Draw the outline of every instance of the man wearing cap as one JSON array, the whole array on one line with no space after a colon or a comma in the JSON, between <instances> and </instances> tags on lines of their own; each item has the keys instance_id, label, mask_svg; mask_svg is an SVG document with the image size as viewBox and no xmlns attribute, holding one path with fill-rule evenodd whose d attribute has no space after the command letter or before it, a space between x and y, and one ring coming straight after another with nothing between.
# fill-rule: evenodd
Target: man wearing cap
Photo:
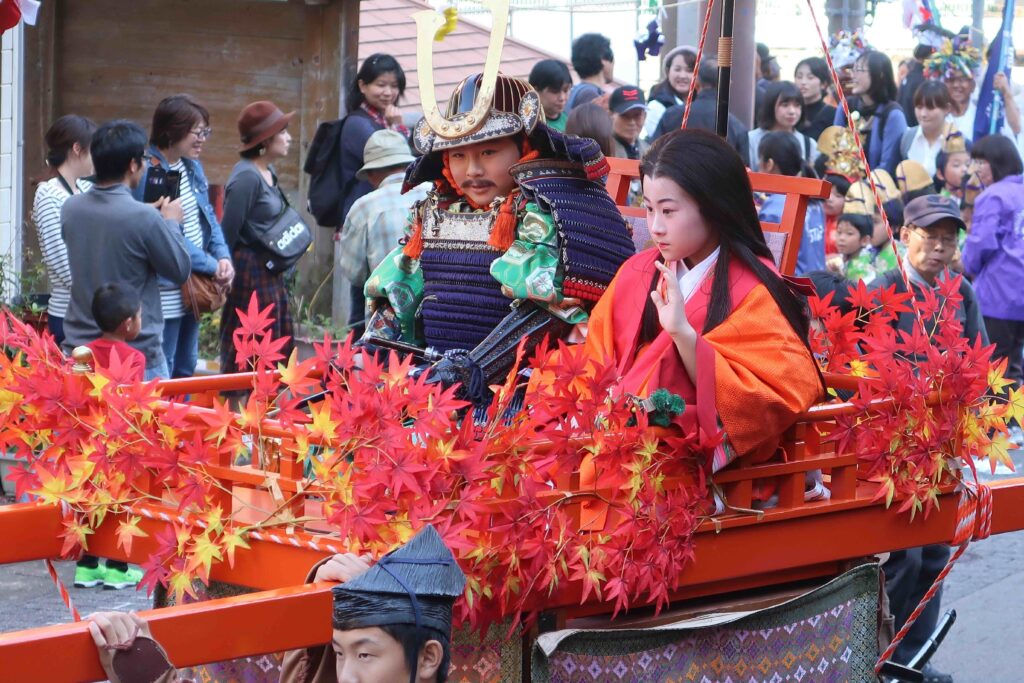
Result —
<instances>
[{"instance_id":1,"label":"man wearing cap","mask_svg":"<svg viewBox=\"0 0 1024 683\"><path fill-rule=\"evenodd\" d=\"M957 250L958 234L965 228L956 200L938 195L927 195L911 200L904 209L904 225L899 232L905 250L903 265L916 300L922 300L925 291L935 290L938 282L956 276L948 270ZM886 587L897 630L901 628L948 560L950 549L945 545L930 545L892 552L883 566L886 577ZM892 658L897 662L906 663L923 646L937 625L940 614L941 589L913 626ZM959 290L963 300L955 312L963 327L962 336L972 342L980 338L982 344L987 345L989 341L975 292L967 278L962 278ZM871 286L879 288L895 287L897 292L907 292L902 274L898 268L878 276ZM895 323L897 329L911 334L919 323L914 312L903 312ZM952 677L929 667L925 667L925 680L934 683L952 683ZM936 320L925 320L926 333L931 334Z\"/></svg>"},{"instance_id":2,"label":"man wearing cap","mask_svg":"<svg viewBox=\"0 0 1024 683\"><path fill-rule=\"evenodd\" d=\"M359 181L368 181L374 190L356 200L347 215L340 237L338 267L341 273L361 294L368 276L398 244L408 226L408 216L413 204L425 198L429 185L421 184L402 194L402 184L405 170L414 160L406 138L400 132L389 130L378 130L369 137L363 154L364 164L355 174ZM366 312L363 307L351 312L349 326L356 338L363 334Z\"/></svg>"},{"instance_id":3,"label":"man wearing cap","mask_svg":"<svg viewBox=\"0 0 1024 683\"><path fill-rule=\"evenodd\" d=\"M343 581L333 589L332 642L291 652L286 655L280 680L284 683L444 683L447 679L451 656L452 611L455 600L463 594L466 578L434 527L427 525L403 546L382 557L373 566L353 554L337 555L314 568L316 581ZM147 623L136 614L109 612L89 616L89 630L98 649L100 661L111 683L172 683L181 680L160 645L153 639Z\"/></svg>"},{"instance_id":4,"label":"man wearing cap","mask_svg":"<svg viewBox=\"0 0 1024 683\"><path fill-rule=\"evenodd\" d=\"M609 167L595 141L561 134L541 122L539 96L525 81L496 74L490 84L478 73L459 83L443 115L434 102L424 101L425 118L416 126L412 140L422 154L407 170L404 188L409 189L427 180L435 187L413 209L408 240L384 259L368 278L365 291L374 308L363 343L387 346L399 342L421 348L427 360L441 359L432 372L441 382L461 382L464 397L480 406L488 401L487 386L503 380L511 366L519 340L528 338L527 351L546 337L553 340L567 337L587 320L589 307L599 299L621 264L635 251L625 222L603 185Z\"/></svg>"},{"instance_id":5,"label":"man wearing cap","mask_svg":"<svg viewBox=\"0 0 1024 683\"><path fill-rule=\"evenodd\" d=\"M613 91L609 100L609 108L612 116L613 132L613 155L618 158L640 159L649 147L648 143L640 139L646 119L646 102L644 93L638 86L620 86Z\"/></svg>"}]
</instances>

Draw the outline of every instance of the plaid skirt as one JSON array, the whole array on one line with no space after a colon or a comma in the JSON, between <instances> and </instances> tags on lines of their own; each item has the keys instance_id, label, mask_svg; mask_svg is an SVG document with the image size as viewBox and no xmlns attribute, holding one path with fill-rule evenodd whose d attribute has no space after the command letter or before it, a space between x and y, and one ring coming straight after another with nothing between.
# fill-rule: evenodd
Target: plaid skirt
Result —
<instances>
[{"instance_id":1,"label":"plaid skirt","mask_svg":"<svg viewBox=\"0 0 1024 683\"><path fill-rule=\"evenodd\" d=\"M258 252L245 246L238 246L233 253L235 272L233 283L222 313L221 326L221 366L223 374L245 371L237 367L233 334L240 325L238 309L247 310L251 298L255 293L261 309L273 304L271 332L273 338L293 337L293 324L288 301L289 297L284 274L272 273L266 269ZM291 340L282 351L286 357L291 353L292 345Z\"/></svg>"}]
</instances>

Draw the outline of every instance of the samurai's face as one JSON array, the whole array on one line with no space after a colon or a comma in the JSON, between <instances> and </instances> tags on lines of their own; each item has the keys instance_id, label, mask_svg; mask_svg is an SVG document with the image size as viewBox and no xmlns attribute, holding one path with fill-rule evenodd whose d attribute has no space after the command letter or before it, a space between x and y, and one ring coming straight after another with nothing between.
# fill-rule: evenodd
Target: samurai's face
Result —
<instances>
[{"instance_id":1,"label":"samurai's face","mask_svg":"<svg viewBox=\"0 0 1024 683\"><path fill-rule=\"evenodd\" d=\"M336 674L338 683L409 683L411 674L404 644L380 627L349 630L334 629L332 646L336 656ZM436 681L438 672L443 660L443 647L438 640L428 640L419 650L416 660L416 681L424 683Z\"/></svg>"},{"instance_id":2,"label":"samurai's face","mask_svg":"<svg viewBox=\"0 0 1024 683\"><path fill-rule=\"evenodd\" d=\"M489 206L496 197L506 197L515 187L515 182L509 171L521 159L521 149L515 137L502 137L451 149L446 156L449 170L455 183L472 203L478 207Z\"/></svg>"}]
</instances>

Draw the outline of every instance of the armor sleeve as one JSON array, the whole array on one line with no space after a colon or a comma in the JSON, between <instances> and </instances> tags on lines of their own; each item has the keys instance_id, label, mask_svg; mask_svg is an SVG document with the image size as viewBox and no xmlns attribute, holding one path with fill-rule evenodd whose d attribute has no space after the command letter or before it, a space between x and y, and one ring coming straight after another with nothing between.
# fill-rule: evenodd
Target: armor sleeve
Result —
<instances>
[{"instance_id":1,"label":"armor sleeve","mask_svg":"<svg viewBox=\"0 0 1024 683\"><path fill-rule=\"evenodd\" d=\"M417 334L416 315L423 298L424 283L418 260L404 254L402 245L390 252L371 272L364 285L364 296L372 301L372 312L366 327L366 336L376 336L415 345L421 344ZM410 235L415 214L422 209L422 199L411 208L406 227L406 238Z\"/></svg>"},{"instance_id":2,"label":"armor sleeve","mask_svg":"<svg viewBox=\"0 0 1024 683\"><path fill-rule=\"evenodd\" d=\"M373 300L374 313L367 327L368 331L374 327L372 321L389 309L401 327L401 341L412 344L419 343L416 332L416 313L423 297L424 285L423 277L418 261L407 256L402 252L402 247L397 247L372 272L364 287L364 295Z\"/></svg>"},{"instance_id":3,"label":"armor sleeve","mask_svg":"<svg viewBox=\"0 0 1024 683\"><path fill-rule=\"evenodd\" d=\"M526 205L517 227L517 237L508 250L493 262L490 268L491 275L502 285L502 293L512 299L532 301L542 308L568 323L575 324L586 322L587 314L580 306L564 305L563 280L563 269L560 262L560 240L556 226L551 216L540 209L536 203L531 202Z\"/></svg>"}]
</instances>

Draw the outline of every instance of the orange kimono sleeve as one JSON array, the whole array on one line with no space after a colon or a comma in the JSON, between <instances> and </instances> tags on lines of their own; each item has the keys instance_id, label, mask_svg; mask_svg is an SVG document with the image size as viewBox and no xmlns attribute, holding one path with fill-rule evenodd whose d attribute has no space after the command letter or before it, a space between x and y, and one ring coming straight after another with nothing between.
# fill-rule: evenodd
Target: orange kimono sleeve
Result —
<instances>
[{"instance_id":1,"label":"orange kimono sleeve","mask_svg":"<svg viewBox=\"0 0 1024 683\"><path fill-rule=\"evenodd\" d=\"M795 421L797 417L821 397L823 389L813 356L786 320L765 286L761 283L751 290L723 323L697 340L697 409L702 425L716 420L725 433L725 448L717 449L712 470L718 471L738 455L749 455L756 461L767 459L775 452L783 434Z\"/></svg>"},{"instance_id":2,"label":"orange kimono sleeve","mask_svg":"<svg viewBox=\"0 0 1024 683\"><path fill-rule=\"evenodd\" d=\"M585 341L576 348L570 348L570 353L582 353L599 367L610 362L616 362L615 341L612 310L618 276L611 283L589 314ZM551 391L554 380L554 373L542 369L532 373L528 386L527 393ZM555 350L548 361L556 364L559 359L559 351ZM582 390L586 383L577 382L577 387Z\"/></svg>"}]
</instances>

